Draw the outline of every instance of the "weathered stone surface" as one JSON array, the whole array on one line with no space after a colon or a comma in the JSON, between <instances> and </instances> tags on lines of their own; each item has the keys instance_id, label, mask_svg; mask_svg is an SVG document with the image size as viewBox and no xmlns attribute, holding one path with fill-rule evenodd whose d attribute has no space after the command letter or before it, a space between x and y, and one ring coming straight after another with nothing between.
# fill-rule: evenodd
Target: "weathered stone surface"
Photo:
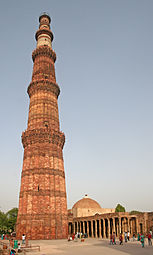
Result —
<instances>
[{"instance_id":1,"label":"weathered stone surface","mask_svg":"<svg viewBox=\"0 0 153 255\"><path fill-rule=\"evenodd\" d=\"M23 165L21 177L21 183L19 201L19 209L16 228L17 238L21 239L22 234L24 233L28 239L56 239L67 238L68 227L67 208L66 190L65 185L65 176L62 150L65 142L65 135L60 131L59 122L58 103L57 101L60 90L56 82L54 63L56 59L56 55L51 46L51 42L53 39L53 35L50 29L50 17L45 14L40 17L40 24L39 29L36 33L37 47L33 52L32 56L34 63L32 78L32 80L28 88L28 92L30 99L28 122L28 126L25 132L22 133L22 142L24 149Z\"/></svg>"}]
</instances>

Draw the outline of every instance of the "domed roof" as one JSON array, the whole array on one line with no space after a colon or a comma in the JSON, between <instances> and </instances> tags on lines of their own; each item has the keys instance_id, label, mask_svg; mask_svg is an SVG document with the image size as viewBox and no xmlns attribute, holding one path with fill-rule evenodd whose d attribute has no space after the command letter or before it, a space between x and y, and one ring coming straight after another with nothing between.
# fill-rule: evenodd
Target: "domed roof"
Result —
<instances>
[{"instance_id":1,"label":"domed roof","mask_svg":"<svg viewBox=\"0 0 153 255\"><path fill-rule=\"evenodd\" d=\"M94 200L90 198L86 195L85 196L83 199L81 199L74 204L72 208L72 209L77 208L88 208L101 209L101 207L98 202L97 202Z\"/></svg>"}]
</instances>

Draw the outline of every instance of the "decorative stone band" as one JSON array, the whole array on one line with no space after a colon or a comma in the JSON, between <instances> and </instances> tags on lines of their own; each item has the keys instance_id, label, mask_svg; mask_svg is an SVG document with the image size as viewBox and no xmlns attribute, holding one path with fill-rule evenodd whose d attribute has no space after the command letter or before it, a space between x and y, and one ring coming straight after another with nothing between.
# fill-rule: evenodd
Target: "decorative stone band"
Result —
<instances>
[{"instance_id":1,"label":"decorative stone band","mask_svg":"<svg viewBox=\"0 0 153 255\"><path fill-rule=\"evenodd\" d=\"M44 34L46 34L50 36L52 42L53 40L53 34L51 30L44 29L41 29L37 30L37 31L35 35L36 42L37 40L39 35Z\"/></svg>"},{"instance_id":2,"label":"decorative stone band","mask_svg":"<svg viewBox=\"0 0 153 255\"><path fill-rule=\"evenodd\" d=\"M47 147L46 144L43 147L41 146L38 147L37 143L35 147L35 143L34 145L30 147L30 152L28 148L25 148L24 153L24 160L28 158L34 157L37 156L46 157L44 156L48 155L48 157L52 157L63 160L63 154L61 148L59 148L55 150L51 150L50 147L50 143Z\"/></svg>"},{"instance_id":3,"label":"decorative stone band","mask_svg":"<svg viewBox=\"0 0 153 255\"><path fill-rule=\"evenodd\" d=\"M50 219L54 219L56 217L56 213L45 213L45 214L40 212L39 214L33 213L20 214L20 211L19 213L19 217L24 220L31 220L31 216L33 220L38 220L42 219L40 220L45 219L45 220L50 217L52 218ZM62 213L64 214L62 214L62 219L66 219L67 221L67 214ZM34 222L33 223L34 225Z\"/></svg>"},{"instance_id":4,"label":"decorative stone band","mask_svg":"<svg viewBox=\"0 0 153 255\"><path fill-rule=\"evenodd\" d=\"M43 190L39 189L39 191L37 190L30 190L20 191L20 197L21 199L24 195L25 193L25 195L38 196L43 196L58 197L66 197L66 192L61 191L49 190Z\"/></svg>"},{"instance_id":5,"label":"decorative stone band","mask_svg":"<svg viewBox=\"0 0 153 255\"><path fill-rule=\"evenodd\" d=\"M50 81L43 79L43 80L31 82L29 86L28 87L27 92L29 95L30 98L35 92L35 91L42 90L49 92L50 92L54 93L57 97L57 99L60 93L60 89L57 83L50 82Z\"/></svg>"},{"instance_id":6,"label":"decorative stone band","mask_svg":"<svg viewBox=\"0 0 153 255\"><path fill-rule=\"evenodd\" d=\"M37 143L50 143L55 144L61 148L62 150L65 142L65 137L64 133L59 131L49 129L45 129L41 128L40 129L28 130L22 133L22 140L23 146L24 148L29 145L32 144L30 145Z\"/></svg>"},{"instance_id":7,"label":"decorative stone band","mask_svg":"<svg viewBox=\"0 0 153 255\"><path fill-rule=\"evenodd\" d=\"M44 46L40 46L33 51L32 56L33 62L34 62L36 57L41 55L46 56L47 56L53 59L54 63L56 60L56 55L55 51L54 51L46 45L42 45Z\"/></svg>"},{"instance_id":8,"label":"decorative stone band","mask_svg":"<svg viewBox=\"0 0 153 255\"><path fill-rule=\"evenodd\" d=\"M56 169L47 168L43 168L39 169L37 168L33 168L35 169L30 169L22 171L22 177L27 176L29 176L33 174L49 175L52 175L57 176L57 175L62 177L65 178L65 174L64 171Z\"/></svg>"},{"instance_id":9,"label":"decorative stone band","mask_svg":"<svg viewBox=\"0 0 153 255\"><path fill-rule=\"evenodd\" d=\"M29 109L33 106L35 105L44 103L45 100L45 103L52 106L56 109L57 109L58 112L58 110L57 103L50 100L51 99L42 98L40 99L35 99L34 101L30 101L30 104Z\"/></svg>"}]
</instances>

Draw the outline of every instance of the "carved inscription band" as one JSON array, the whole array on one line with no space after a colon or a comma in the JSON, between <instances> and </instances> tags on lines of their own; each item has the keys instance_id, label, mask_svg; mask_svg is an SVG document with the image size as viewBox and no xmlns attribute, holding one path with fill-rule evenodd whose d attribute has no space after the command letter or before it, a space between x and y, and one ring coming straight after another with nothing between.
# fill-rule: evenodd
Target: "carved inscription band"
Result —
<instances>
[{"instance_id":1,"label":"carved inscription band","mask_svg":"<svg viewBox=\"0 0 153 255\"><path fill-rule=\"evenodd\" d=\"M65 197L66 199L66 192L51 190L41 190L41 188L38 192L38 190L31 190L21 191L20 194L20 198L22 198L27 195L36 196L42 196L57 197Z\"/></svg>"},{"instance_id":2,"label":"carved inscription band","mask_svg":"<svg viewBox=\"0 0 153 255\"><path fill-rule=\"evenodd\" d=\"M63 148L65 141L65 136L62 132L49 129L44 129L40 128L42 129L38 129L26 131L22 133L22 140L23 146L24 148L30 144L41 143L50 143L55 144L60 147Z\"/></svg>"},{"instance_id":3,"label":"carved inscription band","mask_svg":"<svg viewBox=\"0 0 153 255\"><path fill-rule=\"evenodd\" d=\"M65 178L65 174L64 171L56 169L52 169L48 168L48 169L43 168L39 169L38 168L34 168L34 169L23 170L22 173L22 177L27 176L31 176L29 175L36 174L47 175L60 176L64 178Z\"/></svg>"},{"instance_id":4,"label":"carved inscription band","mask_svg":"<svg viewBox=\"0 0 153 255\"><path fill-rule=\"evenodd\" d=\"M56 84L58 83L54 83L49 81L45 79L42 80L33 82L31 82L27 90L27 92L29 95L30 98L35 92L35 91L42 90L47 92L51 92L57 96L57 99L60 93L60 89L58 85Z\"/></svg>"}]
</instances>

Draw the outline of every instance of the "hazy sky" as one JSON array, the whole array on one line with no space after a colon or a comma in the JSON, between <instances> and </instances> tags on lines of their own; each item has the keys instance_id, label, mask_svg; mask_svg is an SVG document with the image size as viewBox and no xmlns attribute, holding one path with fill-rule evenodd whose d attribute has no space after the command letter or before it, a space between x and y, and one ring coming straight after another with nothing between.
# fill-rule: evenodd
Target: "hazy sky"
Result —
<instances>
[{"instance_id":1,"label":"hazy sky","mask_svg":"<svg viewBox=\"0 0 153 255\"><path fill-rule=\"evenodd\" d=\"M54 34L53 47L57 54L56 69L57 82L62 90L58 101L61 126L61 130L65 133L66 141L63 152L65 167L68 204L68 209L86 194L99 202L102 207L107 208L115 207L117 203L121 203L128 210L153 211L153 88L153 0L147 0L37 0L30 1L18 0L0 0L0 210L5 211L14 207L18 206L18 200L23 157L23 149L21 141L21 134L27 127L29 99L27 92L27 88L31 80L33 65L31 55L36 46L36 42L34 36L39 24L38 19L41 12L45 11L50 14L52 21L51 28Z\"/></svg>"}]
</instances>

